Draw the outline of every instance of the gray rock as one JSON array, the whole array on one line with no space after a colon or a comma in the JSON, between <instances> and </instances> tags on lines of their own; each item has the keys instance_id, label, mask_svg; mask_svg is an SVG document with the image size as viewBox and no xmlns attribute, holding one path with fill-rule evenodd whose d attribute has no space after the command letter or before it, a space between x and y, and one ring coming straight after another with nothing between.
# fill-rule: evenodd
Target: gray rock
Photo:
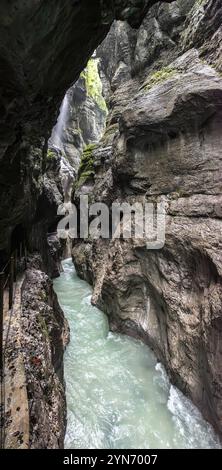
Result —
<instances>
[{"instance_id":1,"label":"gray rock","mask_svg":"<svg viewBox=\"0 0 222 470\"><path fill-rule=\"evenodd\" d=\"M221 161L221 123L222 80L219 73L202 60L203 52L208 63L218 55L218 47L213 51L209 44L212 38L218 40L218 18L220 14L220 5L209 0L203 5L194 5L190 15L197 11L201 18L198 28L189 36L192 25L184 19L189 10L182 11L183 1L168 6L154 7L148 14L138 32L138 47L132 46L138 61L144 65L146 60L145 45L149 39L151 25L156 25L154 39L158 31L160 42L159 51L155 51L141 73L138 67L131 71L131 78L121 81L119 88L111 93L107 133L114 123L116 127L112 135L111 148L107 146L106 136L95 151L95 168L94 187L90 189L90 200L102 200L110 205L114 202L163 202L166 209L166 239L164 247L159 250L146 249L146 240L92 240L74 242L73 257L78 274L93 284L93 303L103 309L108 315L111 329L139 338L151 346L166 368L172 381L199 407L203 414L214 426L218 433L222 436L222 379L220 370L222 317L221 261L221 206L222 188L220 171ZM190 39L188 50L183 55L184 38ZM164 23L173 26L167 38ZM107 166L103 166L100 157L106 154Z\"/></svg>"},{"instance_id":2,"label":"gray rock","mask_svg":"<svg viewBox=\"0 0 222 470\"><path fill-rule=\"evenodd\" d=\"M22 334L21 341L25 366L26 379L29 404L30 426L30 438L29 447L32 449L59 448L63 448L66 425L66 408L65 389L63 373L63 353L69 339L69 330L62 311L58 303L57 297L52 288L52 283L46 274L39 270L41 263L41 259L33 257L30 261L23 288L22 299L23 308L22 309L21 326Z\"/></svg>"}]
</instances>

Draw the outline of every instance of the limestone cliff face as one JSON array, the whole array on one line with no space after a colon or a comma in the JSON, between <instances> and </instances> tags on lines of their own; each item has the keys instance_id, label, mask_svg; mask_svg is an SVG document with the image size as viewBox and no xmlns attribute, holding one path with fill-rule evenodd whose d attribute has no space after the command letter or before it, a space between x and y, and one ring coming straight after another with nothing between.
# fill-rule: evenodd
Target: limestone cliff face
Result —
<instances>
[{"instance_id":1,"label":"limestone cliff face","mask_svg":"<svg viewBox=\"0 0 222 470\"><path fill-rule=\"evenodd\" d=\"M123 52L104 71L111 106L106 133L98 146L92 150L94 176L88 184L84 183L73 196L75 202L81 193L89 194L92 201L102 201L110 205L114 202L163 202L166 212L166 242L161 250L147 250L146 240L95 240L75 243L73 250L74 263L80 275L94 285L93 302L108 313L111 328L141 338L154 349L158 357L165 365L173 382L190 397L221 435L222 431L222 408L221 343L222 325L221 218L222 184L220 170L221 158L222 90L220 47L222 39L221 28L221 3L208 0L203 2L187 2L186 9L183 2L178 1L170 5L158 5L151 9L136 34L128 28L122 32L119 24L114 26L124 39L125 61ZM111 30L111 41L115 41L113 30ZM110 67L114 67L115 73L110 73Z\"/></svg>"},{"instance_id":2,"label":"limestone cliff face","mask_svg":"<svg viewBox=\"0 0 222 470\"><path fill-rule=\"evenodd\" d=\"M46 161L46 170L43 181L43 197L39 199L38 206L39 218L36 231L36 220L32 225L29 239L31 246L35 242L35 247L42 255L47 273L52 277L59 276L61 269L61 258L70 256L69 242L59 239L56 233L57 224L59 219L58 212L70 202L73 185L76 178L81 157L84 148L87 148L94 143L99 141L104 132L108 110L106 104L103 94L103 88L98 66L101 59L94 55L88 63L77 82L69 89L64 98L56 125L53 129L52 134L49 140ZM47 234L47 240L44 244L44 234ZM39 238L39 232L43 234ZM40 244L37 242L41 240Z\"/></svg>"},{"instance_id":3,"label":"limestone cliff face","mask_svg":"<svg viewBox=\"0 0 222 470\"><path fill-rule=\"evenodd\" d=\"M0 109L1 113L0 140L0 265L4 264L10 253L15 248L14 241L26 241L29 251L41 253L44 260L41 269L34 267L28 273L23 295L23 324L24 330L23 347L29 387L30 409L32 432L30 445L34 448L43 447L55 448L62 446L65 428L65 407L64 390L62 382L62 359L63 347L62 336L66 327L48 279L41 271L47 268L50 274L58 275L57 260L57 251L53 241L47 240L47 233L53 231L58 220L56 215L58 207L64 199L61 177L59 159L48 151L48 141L53 127L57 120L61 104L66 92L78 78L96 48L106 36L114 19L127 20L132 27L138 27L148 11L157 0L88 0L13 0L9 2L2 1L0 5ZM165 3L171 3L171 0L161 0Z\"/></svg>"},{"instance_id":4,"label":"limestone cliff face","mask_svg":"<svg viewBox=\"0 0 222 470\"><path fill-rule=\"evenodd\" d=\"M65 388L63 374L63 354L69 338L69 333L68 326L58 302L57 297L52 288L52 283L44 272L41 271L42 263L37 255L30 262L23 287L22 298L22 306L21 327L22 335L21 342L24 360L29 407L30 433L30 438L29 447L33 449L58 448L63 447L66 424L66 409Z\"/></svg>"},{"instance_id":5,"label":"limestone cliff face","mask_svg":"<svg viewBox=\"0 0 222 470\"><path fill-rule=\"evenodd\" d=\"M52 134L48 143L50 156L55 159L60 159L60 166L59 170L63 190L64 202L70 202L72 186L77 174L81 156L85 147L99 141L105 130L106 118L108 112L105 100L103 96L103 89L101 79L98 68L99 60L95 55L89 61L77 82L70 88L66 94L60 109L60 114L56 125L53 129Z\"/></svg>"},{"instance_id":6,"label":"limestone cliff face","mask_svg":"<svg viewBox=\"0 0 222 470\"><path fill-rule=\"evenodd\" d=\"M0 66L1 70L0 87L0 105L1 115L0 138L0 189L1 193L0 212L0 247L3 256L10 251L10 236L17 225L22 224L27 234L34 223L39 202L44 190L45 163L47 151L47 143L56 120L62 100L67 90L77 79L93 52L106 35L115 17L127 18L133 25L138 25L153 1L143 0L139 1L129 0L113 1L112 5L105 0L52 0L42 1L30 0L14 0L10 2L0 2Z\"/></svg>"},{"instance_id":7,"label":"limestone cliff face","mask_svg":"<svg viewBox=\"0 0 222 470\"><path fill-rule=\"evenodd\" d=\"M74 169L77 169L84 146L99 141L104 131L107 112L106 102L103 97L102 90L102 85L98 69L98 57L92 57L78 80L67 92L61 111L63 115L63 122L60 123L60 117L49 141L50 146L59 148Z\"/></svg>"}]
</instances>

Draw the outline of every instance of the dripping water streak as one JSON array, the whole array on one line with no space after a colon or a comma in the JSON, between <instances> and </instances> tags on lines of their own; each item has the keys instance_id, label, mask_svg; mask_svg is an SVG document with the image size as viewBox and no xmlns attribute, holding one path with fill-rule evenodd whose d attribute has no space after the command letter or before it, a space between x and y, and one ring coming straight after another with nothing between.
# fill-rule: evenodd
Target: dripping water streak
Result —
<instances>
[{"instance_id":1,"label":"dripping water streak","mask_svg":"<svg viewBox=\"0 0 222 470\"><path fill-rule=\"evenodd\" d=\"M53 130L51 138L51 144L56 147L62 150L62 138L67 119L68 109L68 99L67 94L66 94L63 100L60 110L60 112L57 123Z\"/></svg>"}]
</instances>

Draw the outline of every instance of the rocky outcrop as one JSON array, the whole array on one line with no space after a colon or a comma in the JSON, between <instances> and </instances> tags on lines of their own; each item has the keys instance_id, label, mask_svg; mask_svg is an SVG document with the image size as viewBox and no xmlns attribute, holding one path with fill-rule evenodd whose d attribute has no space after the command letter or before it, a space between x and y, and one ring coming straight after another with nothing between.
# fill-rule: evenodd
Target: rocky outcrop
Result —
<instances>
[{"instance_id":1,"label":"rocky outcrop","mask_svg":"<svg viewBox=\"0 0 222 470\"><path fill-rule=\"evenodd\" d=\"M222 72L222 43L221 39L222 35L222 27L221 23L222 7L220 0L203 0L201 1L196 1L187 19L187 27L184 33L182 41L183 45L183 50L187 50L192 47L195 46L199 48L201 57L205 58L212 66L217 68L218 71Z\"/></svg>"},{"instance_id":2,"label":"rocky outcrop","mask_svg":"<svg viewBox=\"0 0 222 470\"><path fill-rule=\"evenodd\" d=\"M29 447L33 449L56 448L63 448L66 425L66 409L65 388L63 374L63 355L65 347L68 343L69 335L68 327L61 309L58 303L57 297L53 290L52 283L44 272L41 271L42 263L37 255L30 262L23 286L22 299L21 332L22 330L21 344L24 358L29 408L30 432L30 438Z\"/></svg>"},{"instance_id":3,"label":"rocky outcrop","mask_svg":"<svg viewBox=\"0 0 222 470\"><path fill-rule=\"evenodd\" d=\"M39 198L43 197L44 187L43 176L45 172L45 162L47 151L47 142L57 118L62 100L67 90L77 79L95 49L107 34L115 16L127 19L136 25L140 22L153 1L141 0L142 1L125 0L110 2L98 0L94 1L88 0L55 0L46 2L18 0L9 3L3 2L0 7L0 64L1 68L0 91L1 124L0 135L0 184L1 192L0 215L0 250L4 250L1 256L10 251L10 238L16 226L23 224L24 229L28 234L39 207ZM30 244L30 250L35 248Z\"/></svg>"},{"instance_id":4,"label":"rocky outcrop","mask_svg":"<svg viewBox=\"0 0 222 470\"><path fill-rule=\"evenodd\" d=\"M62 101L66 92L78 78L96 48L107 34L114 19L126 19L130 25L138 27L147 12L157 0L94 0L48 0L43 2L34 0L14 0L10 2L1 2L0 9L0 108L1 112L0 145L0 265L17 246L13 241L24 242L30 252L42 253L43 262L41 266L32 265L28 271L23 293L22 342L27 377L31 433L30 448L62 448L65 428L65 404L62 368L62 358L67 327L48 278L41 270L46 269L53 275L58 275L58 240L47 239L48 232L53 233L57 222L57 209L64 200L63 185L60 177L61 155L48 153L48 141L53 127L56 123ZM172 0L162 0L170 4Z\"/></svg>"},{"instance_id":5,"label":"rocky outcrop","mask_svg":"<svg viewBox=\"0 0 222 470\"><path fill-rule=\"evenodd\" d=\"M8 311L6 305L4 311L4 331L3 335L5 347L4 356L4 384L0 385L4 387L4 418L3 445L5 449L29 449L29 410L27 392L25 369L21 344L22 331L21 326L21 316L22 312L21 295L22 287L24 279L24 275L21 275L15 287L14 296L14 302L12 310Z\"/></svg>"},{"instance_id":6,"label":"rocky outcrop","mask_svg":"<svg viewBox=\"0 0 222 470\"><path fill-rule=\"evenodd\" d=\"M50 147L59 147L63 155L63 163L68 162L74 170L78 169L80 159L84 146L88 145L94 142L98 142L104 132L107 110L106 103L102 94L102 85L98 69L98 58L92 57L78 80L67 92L62 105L59 118L57 124L53 130L49 143Z\"/></svg>"},{"instance_id":7,"label":"rocky outcrop","mask_svg":"<svg viewBox=\"0 0 222 470\"><path fill-rule=\"evenodd\" d=\"M59 217L58 215L62 210L67 211L66 207L70 202L72 189L76 178L81 156L84 148L88 148L94 143L99 141L105 129L106 117L108 112L105 100L103 96L102 84L98 68L99 59L94 56L89 61L77 82L70 88L66 94L60 109L60 114L56 125L49 140L46 164L46 174L44 178L44 187L43 191L44 197L43 207L39 209L42 216L38 230L42 231L41 244L39 249L45 262L45 268L52 278L59 276L61 269L61 259L68 254L70 255L69 240L65 241L58 238L56 230ZM35 229L35 219L30 236L31 245L33 243L32 234ZM44 233L47 233L47 243L42 247L42 239L44 242ZM36 239L39 240L38 233Z\"/></svg>"},{"instance_id":8,"label":"rocky outcrop","mask_svg":"<svg viewBox=\"0 0 222 470\"><path fill-rule=\"evenodd\" d=\"M220 171L222 80L217 70L206 63L218 58L218 49L212 50L209 40L221 42L220 25L217 21L221 6L213 1L190 3L189 8L182 13L183 3L178 1L172 5L156 6L149 12L137 34L133 47L133 58L136 51L140 51L141 68L137 66L127 71L130 79L120 82L118 88L111 89L111 109L108 120L108 128L99 146L93 150L94 168L94 179L80 187L74 197L75 202L81 193L90 195L90 201L101 201L111 206L112 202L147 203L163 202L166 212L166 239L164 247L158 250L147 250L147 239L89 240L75 242L73 250L74 263L80 276L94 284L93 302L108 314L111 328L140 338L153 348L157 356L164 364L172 381L196 404L222 436L222 379L220 367L221 360L222 300L221 277L221 207L222 191ZM151 25L155 25L157 37L161 38L159 48L153 47L153 56L144 57L142 43L152 45L155 38ZM188 32L192 25L190 18L197 14L201 16L199 30L191 37ZM212 25L206 32L208 47L203 37L207 21L211 17ZM166 37L165 24L171 24L170 33ZM193 48L195 42L200 49ZM189 50L183 55L184 47Z\"/></svg>"},{"instance_id":9,"label":"rocky outcrop","mask_svg":"<svg viewBox=\"0 0 222 470\"><path fill-rule=\"evenodd\" d=\"M58 152L52 152L49 150L46 155L45 170L41 183L41 195L39 195L35 214L33 216L32 221L27 221L24 232L25 240L30 251L41 253L44 269L52 278L58 276L61 270L61 257L63 250L63 245L56 235L56 228L60 217L57 215L59 207L63 204L64 198L64 192L60 170L61 170L61 154Z\"/></svg>"}]
</instances>

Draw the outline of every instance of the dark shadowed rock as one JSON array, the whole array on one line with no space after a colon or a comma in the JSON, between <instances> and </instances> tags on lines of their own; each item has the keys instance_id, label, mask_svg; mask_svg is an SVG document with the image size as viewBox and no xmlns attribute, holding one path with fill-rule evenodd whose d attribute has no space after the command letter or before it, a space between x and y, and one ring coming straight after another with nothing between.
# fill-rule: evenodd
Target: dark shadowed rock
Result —
<instances>
[{"instance_id":1,"label":"dark shadowed rock","mask_svg":"<svg viewBox=\"0 0 222 470\"><path fill-rule=\"evenodd\" d=\"M10 251L10 236L17 224L32 223L43 189L42 179L45 169L47 142L57 117L62 100L68 88L76 81L92 53L107 34L115 16L131 21L136 25L140 23L150 5L146 0L136 1L114 1L110 8L110 2L97 0L47 0L43 2L31 0L14 0L10 2L2 1L0 7L0 105L1 115L0 138L0 187L1 192L0 215L0 248Z\"/></svg>"},{"instance_id":2,"label":"dark shadowed rock","mask_svg":"<svg viewBox=\"0 0 222 470\"><path fill-rule=\"evenodd\" d=\"M30 448L36 448L40 449L51 448L63 448L64 438L66 426L66 408L65 389L63 373L63 354L69 338L69 330L62 311L58 303L57 297L52 288L52 284L47 275L40 270L41 262L38 257L34 257L30 262L23 287L22 300L23 307L21 321L22 336L21 341L24 358L29 406L30 432Z\"/></svg>"}]
</instances>

